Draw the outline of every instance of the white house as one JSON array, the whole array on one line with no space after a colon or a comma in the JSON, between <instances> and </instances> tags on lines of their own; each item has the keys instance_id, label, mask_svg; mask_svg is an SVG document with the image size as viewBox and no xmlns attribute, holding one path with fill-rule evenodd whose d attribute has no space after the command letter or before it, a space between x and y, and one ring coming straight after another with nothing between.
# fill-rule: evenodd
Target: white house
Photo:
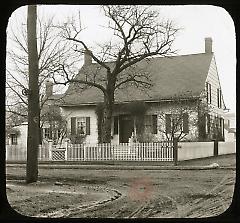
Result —
<instances>
[{"instance_id":1,"label":"white house","mask_svg":"<svg viewBox=\"0 0 240 223\"><path fill-rule=\"evenodd\" d=\"M209 112L201 115L199 111L194 115L197 120L197 124L191 126L191 115L186 113L182 126L187 126L188 135L185 140L196 141L209 141L216 138L224 141L224 110L226 109L223 97L214 54L212 51L212 38L205 38L205 52L197 54L183 55L168 57L157 57L145 59L134 66L134 71L129 69L123 72L147 72L151 78L152 88L144 91L129 85L122 90L118 90L115 95L115 101L116 107L113 112L112 125L112 143L128 142L134 131L139 131L133 114L119 109L123 105L139 102L147 105L147 109L144 115L143 122L144 132L151 135L151 140L159 140L164 138L164 133L160 130L166 128L165 124L167 120L162 121L160 114L171 115L170 110L176 108L175 97L180 97L181 101L187 101L189 107L195 106L204 102L208 103ZM97 107L99 103L103 102L103 95L101 91L93 87L82 90L78 83L71 83L60 106L63 114L67 117L67 123L68 131L71 135L83 137L85 142L90 143L97 143L99 136L99 124L98 120ZM88 54L85 54L85 63L81 69L77 78L97 76L100 77L105 75L106 70L95 62L94 64ZM111 67L114 62L106 62Z\"/></svg>"},{"instance_id":2,"label":"white house","mask_svg":"<svg viewBox=\"0 0 240 223\"><path fill-rule=\"evenodd\" d=\"M224 127L225 141L227 142L231 142L236 141L236 114L234 113L228 113L224 115L225 121Z\"/></svg>"}]
</instances>

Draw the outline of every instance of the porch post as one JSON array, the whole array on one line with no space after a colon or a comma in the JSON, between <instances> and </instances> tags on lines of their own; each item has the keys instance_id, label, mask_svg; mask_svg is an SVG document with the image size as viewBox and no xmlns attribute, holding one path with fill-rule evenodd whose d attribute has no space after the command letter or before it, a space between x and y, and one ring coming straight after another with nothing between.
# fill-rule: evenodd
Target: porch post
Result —
<instances>
[{"instance_id":1,"label":"porch post","mask_svg":"<svg viewBox=\"0 0 240 223\"><path fill-rule=\"evenodd\" d=\"M178 139L177 138L173 138L173 154L174 162L174 166L176 166L178 161Z\"/></svg>"}]
</instances>

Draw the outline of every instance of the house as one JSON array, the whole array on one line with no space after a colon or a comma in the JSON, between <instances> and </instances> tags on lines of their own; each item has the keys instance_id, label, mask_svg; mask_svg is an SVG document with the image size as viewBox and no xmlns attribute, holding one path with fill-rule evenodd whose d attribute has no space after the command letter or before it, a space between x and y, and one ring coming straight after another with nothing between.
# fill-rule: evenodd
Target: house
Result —
<instances>
[{"instance_id":1,"label":"house","mask_svg":"<svg viewBox=\"0 0 240 223\"><path fill-rule=\"evenodd\" d=\"M43 99L44 101L43 105L41 109L41 121L40 125L41 129L41 141L44 141L53 140L54 143L58 143L60 139L65 137L65 121L62 116L61 113L59 105L61 102L63 95L64 94L57 94L53 92L53 86L54 88L53 82L49 81L51 80L46 80L45 83L45 94Z\"/></svg>"},{"instance_id":2,"label":"house","mask_svg":"<svg viewBox=\"0 0 240 223\"><path fill-rule=\"evenodd\" d=\"M50 80L46 80L45 85L45 92L41 109L41 118L40 125L41 129L40 136L40 141L47 141L50 139L57 143L59 139L64 137L64 126L65 124L60 112L59 104L62 98L62 94L53 94L53 84ZM8 123L6 125L6 145L16 145L20 148L27 149L27 137L28 125L26 117L25 120L13 126ZM10 114L5 114L10 118Z\"/></svg>"},{"instance_id":3,"label":"house","mask_svg":"<svg viewBox=\"0 0 240 223\"><path fill-rule=\"evenodd\" d=\"M227 142L231 142L236 141L236 114L234 113L228 113L224 115L225 122L224 125L224 129L225 141Z\"/></svg>"},{"instance_id":4,"label":"house","mask_svg":"<svg viewBox=\"0 0 240 223\"><path fill-rule=\"evenodd\" d=\"M27 129L28 127L27 122L24 122L19 125L13 127L7 131L6 144L9 145L20 145L21 148L27 147Z\"/></svg>"},{"instance_id":5,"label":"house","mask_svg":"<svg viewBox=\"0 0 240 223\"><path fill-rule=\"evenodd\" d=\"M123 72L147 72L151 78L152 88L143 90L136 88L132 85L128 85L122 90L115 91L115 108L113 112L112 125L112 143L119 143L128 142L134 134L141 134L140 138L144 141L157 141L166 139L167 134L163 131L168 127L168 120L173 123L174 110L179 107L179 103L176 103L176 97L179 102L187 104L188 108L197 107L206 102L208 111L203 113L197 111L190 114L185 110L182 120L181 128L187 137L183 138L187 141L210 141L214 139L224 140L224 120L223 115L226 108L223 97L214 54L212 51L212 38L205 38L205 53L165 57L156 57L145 59L132 68L126 70ZM94 87L83 89L76 83L71 83L68 88L61 104L61 108L62 114L66 117L68 131L70 135L79 136L80 140L87 143L98 143L99 131L99 126L97 110L99 103L103 102L103 95L101 91ZM105 69L96 63L93 63L89 55L85 52L85 63L75 78L81 78L81 76L91 77L92 73L100 76L105 74ZM141 105L147 107L144 111L144 116L140 117L141 124L141 128L138 128L138 122L133 113L128 109L122 109ZM108 62L109 67L115 62Z\"/></svg>"}]
</instances>

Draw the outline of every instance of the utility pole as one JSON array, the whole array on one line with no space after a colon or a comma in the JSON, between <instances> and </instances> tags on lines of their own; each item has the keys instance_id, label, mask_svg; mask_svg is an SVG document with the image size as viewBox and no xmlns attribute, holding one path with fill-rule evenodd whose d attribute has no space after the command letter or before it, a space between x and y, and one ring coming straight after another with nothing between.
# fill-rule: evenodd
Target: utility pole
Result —
<instances>
[{"instance_id":1,"label":"utility pole","mask_svg":"<svg viewBox=\"0 0 240 223\"><path fill-rule=\"evenodd\" d=\"M38 61L37 42L36 31L37 9L37 5L28 5L27 22L27 36L28 46L29 80L29 89L27 90L28 98L28 127L27 150L27 157L26 178L26 182L29 183L36 182L38 178L38 158L39 136L39 118L40 114L39 99L39 89L38 82L39 74Z\"/></svg>"}]
</instances>

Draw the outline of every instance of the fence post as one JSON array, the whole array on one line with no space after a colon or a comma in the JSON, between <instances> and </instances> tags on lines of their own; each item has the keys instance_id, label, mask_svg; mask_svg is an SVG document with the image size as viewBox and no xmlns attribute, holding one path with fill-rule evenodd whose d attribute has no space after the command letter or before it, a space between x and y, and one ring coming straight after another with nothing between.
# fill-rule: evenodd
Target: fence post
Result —
<instances>
[{"instance_id":1,"label":"fence post","mask_svg":"<svg viewBox=\"0 0 240 223\"><path fill-rule=\"evenodd\" d=\"M173 138L173 154L174 162L174 166L176 166L178 161L178 139L177 138Z\"/></svg>"},{"instance_id":2,"label":"fence post","mask_svg":"<svg viewBox=\"0 0 240 223\"><path fill-rule=\"evenodd\" d=\"M218 141L216 138L214 141L214 156L218 156Z\"/></svg>"},{"instance_id":3,"label":"fence post","mask_svg":"<svg viewBox=\"0 0 240 223\"><path fill-rule=\"evenodd\" d=\"M65 151L65 159L66 161L68 157L67 156L68 143L68 139L65 139L64 143Z\"/></svg>"},{"instance_id":4,"label":"fence post","mask_svg":"<svg viewBox=\"0 0 240 223\"><path fill-rule=\"evenodd\" d=\"M52 140L48 140L48 144L49 154L49 160L52 160L52 149L53 141Z\"/></svg>"},{"instance_id":5,"label":"fence post","mask_svg":"<svg viewBox=\"0 0 240 223\"><path fill-rule=\"evenodd\" d=\"M86 145L84 143L83 145L84 155L83 153L84 157L84 161L86 161Z\"/></svg>"}]
</instances>

